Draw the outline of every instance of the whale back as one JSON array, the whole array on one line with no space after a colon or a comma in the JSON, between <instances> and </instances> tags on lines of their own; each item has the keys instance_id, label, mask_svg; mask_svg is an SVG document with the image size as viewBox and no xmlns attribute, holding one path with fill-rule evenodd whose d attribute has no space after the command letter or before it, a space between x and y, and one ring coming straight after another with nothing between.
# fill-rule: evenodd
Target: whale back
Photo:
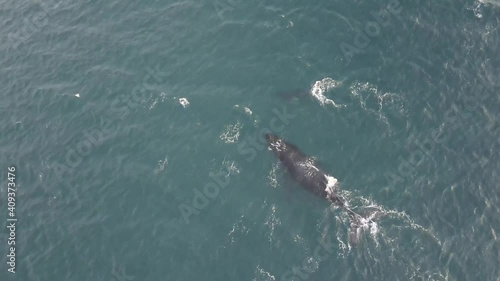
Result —
<instances>
[{"instance_id":1,"label":"whale back","mask_svg":"<svg viewBox=\"0 0 500 281\"><path fill-rule=\"evenodd\" d=\"M304 187L315 194L324 198L327 198L328 193L326 191L328 181L327 176L321 169L317 167L313 158L303 153L298 147L275 136L266 136L268 139L269 147L286 169L291 176Z\"/></svg>"}]
</instances>

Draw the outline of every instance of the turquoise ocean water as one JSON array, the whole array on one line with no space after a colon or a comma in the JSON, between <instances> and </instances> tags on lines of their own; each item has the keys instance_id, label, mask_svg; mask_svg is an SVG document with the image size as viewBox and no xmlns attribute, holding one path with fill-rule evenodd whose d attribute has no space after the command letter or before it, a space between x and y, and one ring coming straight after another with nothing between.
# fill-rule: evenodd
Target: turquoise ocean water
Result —
<instances>
[{"instance_id":1,"label":"turquoise ocean water","mask_svg":"<svg viewBox=\"0 0 500 281\"><path fill-rule=\"evenodd\" d=\"M500 280L500 98L500 3L496 1L263 1L219 0L215 1L1 1L0 148L0 280L59 281L217 280ZM349 245L349 217L325 201L306 192L288 176L259 138L270 130L298 146L335 179L350 206L361 213L375 207L386 214L362 230L359 246ZM16 188L15 273L9 272L8 169L15 165Z\"/></svg>"}]
</instances>

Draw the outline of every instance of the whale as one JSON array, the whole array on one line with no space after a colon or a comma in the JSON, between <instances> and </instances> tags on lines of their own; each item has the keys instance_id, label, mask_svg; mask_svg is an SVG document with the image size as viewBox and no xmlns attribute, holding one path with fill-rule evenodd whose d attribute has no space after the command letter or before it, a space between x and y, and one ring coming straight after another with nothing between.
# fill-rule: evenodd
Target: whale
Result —
<instances>
[{"instance_id":1,"label":"whale","mask_svg":"<svg viewBox=\"0 0 500 281\"><path fill-rule=\"evenodd\" d=\"M329 201L335 205L346 211L351 219L351 229L349 235L350 242L354 245L358 244L362 226L369 226L378 213L376 212L367 217L364 217L349 208L344 199L338 192L338 184L337 179L323 171L317 164L314 158L305 154L295 145L287 142L278 136L270 133L266 133L265 138L268 144L268 149L271 150L284 167L289 175L304 188L310 192Z\"/></svg>"},{"instance_id":2,"label":"whale","mask_svg":"<svg viewBox=\"0 0 500 281\"><path fill-rule=\"evenodd\" d=\"M322 169L317 166L313 158L305 154L295 145L287 142L273 134L266 134L265 138L268 143L269 148L283 165L292 178L303 186L307 190L323 198L330 199L337 197L334 188L336 184L336 179L327 175Z\"/></svg>"}]
</instances>

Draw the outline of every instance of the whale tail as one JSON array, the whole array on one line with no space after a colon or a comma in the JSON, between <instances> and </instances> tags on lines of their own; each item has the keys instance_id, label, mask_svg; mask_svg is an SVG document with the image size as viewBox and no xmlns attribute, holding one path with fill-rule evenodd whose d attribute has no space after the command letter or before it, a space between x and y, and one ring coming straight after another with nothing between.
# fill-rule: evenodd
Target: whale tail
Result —
<instances>
[{"instance_id":1,"label":"whale tail","mask_svg":"<svg viewBox=\"0 0 500 281\"><path fill-rule=\"evenodd\" d=\"M362 215L354 211L347 206L342 198L338 196L329 196L329 200L340 207L345 211L346 211L351 220L351 223L349 233L349 243L354 246L358 244L360 240L362 232L367 229L371 229L376 226L375 220L379 218L384 215L383 211L378 208L373 208L370 210L364 210L368 212Z\"/></svg>"}]
</instances>

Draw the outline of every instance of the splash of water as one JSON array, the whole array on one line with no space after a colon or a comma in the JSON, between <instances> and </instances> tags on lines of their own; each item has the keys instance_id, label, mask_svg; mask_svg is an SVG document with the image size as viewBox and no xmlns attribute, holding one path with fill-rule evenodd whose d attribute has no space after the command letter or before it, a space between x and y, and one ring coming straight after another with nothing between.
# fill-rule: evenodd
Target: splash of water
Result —
<instances>
[{"instance_id":1,"label":"splash of water","mask_svg":"<svg viewBox=\"0 0 500 281\"><path fill-rule=\"evenodd\" d=\"M342 105L340 105L336 104L333 100L326 98L325 93L334 88L340 85L340 83L332 79L332 78L327 77L323 79L315 82L310 91L310 93L315 99L319 101L322 106L326 104L330 104L335 107L342 107Z\"/></svg>"}]
</instances>

